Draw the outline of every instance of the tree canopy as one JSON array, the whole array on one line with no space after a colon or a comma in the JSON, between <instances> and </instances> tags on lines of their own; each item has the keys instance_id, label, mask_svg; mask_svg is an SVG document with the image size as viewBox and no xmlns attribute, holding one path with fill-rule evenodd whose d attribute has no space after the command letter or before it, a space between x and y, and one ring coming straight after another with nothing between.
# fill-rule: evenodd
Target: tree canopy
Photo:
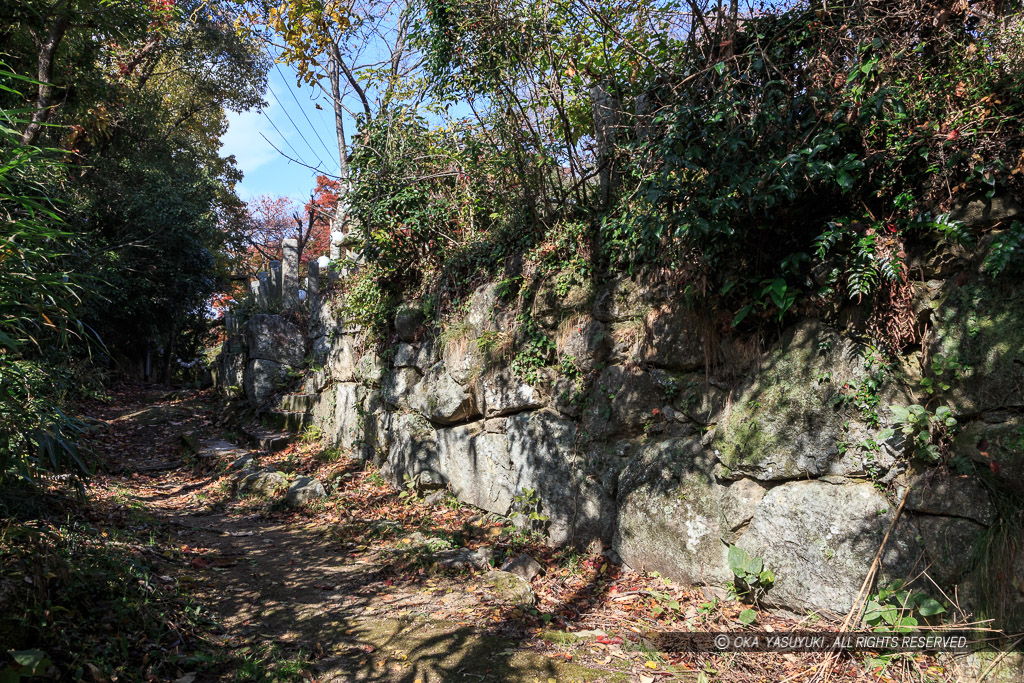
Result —
<instances>
[{"instance_id":1,"label":"tree canopy","mask_svg":"<svg viewBox=\"0 0 1024 683\"><path fill-rule=\"evenodd\" d=\"M3 155L12 162L4 176L5 245L11 255L0 264L4 286L19 293L6 301L4 358L5 406L22 411L24 395L36 414L60 422L54 410L66 389L90 385L68 374L84 367L73 358L91 358L91 372L125 370L148 363L151 376L167 375L173 358L193 352L206 325L206 302L223 285L228 267L222 245L241 224L244 206L233 190L240 177L232 159L219 156L220 136L226 131L226 110L240 111L261 106L268 62L259 46L235 32L233 3L158 0L142 3L113 0L63 0L59 2L1 2L0 15L13 18L0 29L6 52L0 106L4 113ZM23 453L18 462L28 462L55 432L40 431L40 419L3 422L5 453ZM37 335L56 330L75 331L75 335Z\"/></svg>"}]
</instances>

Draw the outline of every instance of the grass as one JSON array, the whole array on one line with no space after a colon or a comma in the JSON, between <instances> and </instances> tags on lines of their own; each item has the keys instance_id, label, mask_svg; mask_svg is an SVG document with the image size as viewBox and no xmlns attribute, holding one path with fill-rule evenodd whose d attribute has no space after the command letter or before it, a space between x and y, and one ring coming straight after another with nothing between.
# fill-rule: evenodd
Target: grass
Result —
<instances>
[{"instance_id":1,"label":"grass","mask_svg":"<svg viewBox=\"0 0 1024 683\"><path fill-rule=\"evenodd\" d=\"M570 645L580 642L582 639L574 633L558 630L543 630L539 635L540 639L559 645Z\"/></svg>"},{"instance_id":2,"label":"grass","mask_svg":"<svg viewBox=\"0 0 1024 683\"><path fill-rule=\"evenodd\" d=\"M557 559L562 568L566 570L570 576L583 576L583 566L582 564L584 557L572 549L565 549Z\"/></svg>"},{"instance_id":3,"label":"grass","mask_svg":"<svg viewBox=\"0 0 1024 683\"><path fill-rule=\"evenodd\" d=\"M269 644L242 648L239 652L241 659L237 664L234 680L239 682L252 681L307 681L306 673L312 668L313 664L301 649L290 657L278 644Z\"/></svg>"},{"instance_id":4,"label":"grass","mask_svg":"<svg viewBox=\"0 0 1024 683\"><path fill-rule=\"evenodd\" d=\"M315 459L319 462L326 463L334 463L340 461L342 456L340 448L335 447L329 447L321 450L315 455Z\"/></svg>"},{"instance_id":5,"label":"grass","mask_svg":"<svg viewBox=\"0 0 1024 683\"><path fill-rule=\"evenodd\" d=\"M194 604L187 594L179 592L175 581L164 581L166 571L159 568L156 531L141 539L110 526L102 530L82 520L65 517L62 524L46 518L8 521L0 531L0 639L6 649L38 651L55 664L57 675L65 679L142 680L149 678L172 680L184 674L178 663L205 652L202 635L213 625L201 605ZM0 658L0 679L12 661Z\"/></svg>"},{"instance_id":6,"label":"grass","mask_svg":"<svg viewBox=\"0 0 1024 683\"><path fill-rule=\"evenodd\" d=\"M972 555L972 573L976 579L979 595L978 616L985 619L994 618L1003 630L1010 633L1024 632L1024 613L1006 609L1015 602L1014 593L1019 589L1004 577L1014 576L1014 568L1020 565L1024 548L1024 502L1014 494L1002 490L993 485L989 488L994 492L992 499L996 507L996 519L978 539Z\"/></svg>"}]
</instances>

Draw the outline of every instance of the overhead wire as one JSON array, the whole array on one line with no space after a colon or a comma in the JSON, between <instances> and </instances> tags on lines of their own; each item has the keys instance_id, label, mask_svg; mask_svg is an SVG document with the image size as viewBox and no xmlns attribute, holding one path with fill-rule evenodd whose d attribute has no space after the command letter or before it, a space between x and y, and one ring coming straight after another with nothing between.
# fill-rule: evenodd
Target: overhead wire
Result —
<instances>
[{"instance_id":1,"label":"overhead wire","mask_svg":"<svg viewBox=\"0 0 1024 683\"><path fill-rule=\"evenodd\" d=\"M286 117L289 121L296 132L316 159L318 162L318 167L326 165L303 134L286 109L278 96L277 96L272 87L268 81L268 89L281 108Z\"/></svg>"},{"instance_id":2,"label":"overhead wire","mask_svg":"<svg viewBox=\"0 0 1024 683\"><path fill-rule=\"evenodd\" d=\"M323 147L329 158L332 158L334 153L328 147L322 138L308 115L296 96L294 91L290 88L288 90L294 100L299 108L317 139ZM279 66L275 61L274 66L284 82L285 79L284 75ZM338 166L337 162L334 166Z\"/></svg>"},{"instance_id":3,"label":"overhead wire","mask_svg":"<svg viewBox=\"0 0 1024 683\"><path fill-rule=\"evenodd\" d=\"M305 167L314 168L301 159L301 156L287 138L283 134L277 126L265 111L261 111L262 114L272 126L284 142L292 151Z\"/></svg>"},{"instance_id":4,"label":"overhead wire","mask_svg":"<svg viewBox=\"0 0 1024 683\"><path fill-rule=\"evenodd\" d=\"M274 90L268 78L267 87L269 91L282 110L292 127L303 141L318 163L315 167L305 162L295 148L285 136L265 111L261 112L267 119L278 133L282 139L294 153L300 163L308 168L325 173L330 174L327 165L319 156L290 115L279 97ZM274 64L283 81L287 83L274 57L265 44L263 49ZM319 140L319 135L314 127L313 131ZM295 97L297 105L298 100ZM296 96L292 93L293 98ZM322 140L319 141L323 144Z\"/></svg>"}]
</instances>

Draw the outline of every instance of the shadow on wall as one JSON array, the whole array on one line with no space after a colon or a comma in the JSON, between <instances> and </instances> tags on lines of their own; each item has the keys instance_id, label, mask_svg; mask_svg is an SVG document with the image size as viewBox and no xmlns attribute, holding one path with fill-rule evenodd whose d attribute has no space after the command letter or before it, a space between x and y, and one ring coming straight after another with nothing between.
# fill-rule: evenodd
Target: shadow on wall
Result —
<instances>
[{"instance_id":1,"label":"shadow on wall","mask_svg":"<svg viewBox=\"0 0 1024 683\"><path fill-rule=\"evenodd\" d=\"M921 402L931 411L948 403L962 425L943 470L954 484L947 497L979 497L963 480L979 481L999 511L999 521L990 524L925 500L909 504L883 559L883 582L931 564L952 582L966 576L969 568L995 576L1022 574L1020 554L1006 529L1021 529L1019 495L1023 479L1024 295L976 282L947 282L931 307L933 331L923 354L909 355L909 364L926 358L925 378L934 374L936 358L954 359L963 373L947 392L932 395L879 378L878 366L864 349L819 320L805 320L790 328L756 373L735 387L720 414L706 408L707 422L649 430L652 414L671 402L659 377L676 361L648 343L660 318L655 317L637 351L649 364L606 348L589 381L590 404L573 419L556 398L547 409L535 409L542 401L519 398L523 384L510 372L468 372L457 388L476 402L470 423L438 424L410 412L386 409L372 390L359 401L358 452L392 472L391 482L402 486L404 476L443 475L462 500L495 513L508 514L528 489L536 492L552 541L585 547L612 544L627 562L686 580L719 584L731 579L724 553L733 542L766 559L779 578L773 593L780 604L837 611L853 600L896 507L872 482L896 492L922 474L923 462L906 463L906 449L888 405ZM544 321L547 311L537 303L542 277L536 273L522 286L525 310L539 312L533 328L516 330L501 362L522 353L530 334L547 334L570 316L587 317L600 307L612 328L623 320L615 307L625 299L643 304L641 295L627 288L597 306L591 278L579 286L590 293ZM977 549L971 563L947 562L940 556L952 541ZM418 315L409 341L424 342L423 317ZM550 366L554 349L534 347L538 362ZM388 379L380 362L368 384L378 387ZM693 347L681 367L706 362ZM482 398L482 376L501 405ZM522 278L521 262L512 261L506 276ZM431 375L421 367L413 372L422 384ZM1012 592L1014 582L992 581ZM888 439L878 436L886 428L896 428ZM603 459L594 455L603 449L614 454ZM941 516L941 529L926 519Z\"/></svg>"}]
</instances>

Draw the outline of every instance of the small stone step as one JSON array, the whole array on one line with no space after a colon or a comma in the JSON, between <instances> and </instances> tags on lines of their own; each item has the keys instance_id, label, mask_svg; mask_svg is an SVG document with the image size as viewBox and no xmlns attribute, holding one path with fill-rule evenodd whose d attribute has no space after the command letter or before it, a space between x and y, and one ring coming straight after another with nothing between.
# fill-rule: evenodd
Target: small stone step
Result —
<instances>
[{"instance_id":1,"label":"small stone step","mask_svg":"<svg viewBox=\"0 0 1024 683\"><path fill-rule=\"evenodd\" d=\"M283 450L295 440L295 435L291 433L276 431L260 427L252 427L244 428L243 432L248 443L253 447L265 453L270 454Z\"/></svg>"},{"instance_id":2,"label":"small stone step","mask_svg":"<svg viewBox=\"0 0 1024 683\"><path fill-rule=\"evenodd\" d=\"M275 433L262 436L258 443L260 449L269 454L273 454L286 448L293 442L294 435L285 433Z\"/></svg>"},{"instance_id":3,"label":"small stone step","mask_svg":"<svg viewBox=\"0 0 1024 683\"><path fill-rule=\"evenodd\" d=\"M312 421L312 414L305 412L295 412L279 410L274 410L264 414L263 419L265 423L274 428L294 433L300 432L304 427Z\"/></svg>"},{"instance_id":4,"label":"small stone step","mask_svg":"<svg viewBox=\"0 0 1024 683\"><path fill-rule=\"evenodd\" d=\"M283 412L299 412L304 413L311 412L315 406L318 396L317 394L288 394L281 397L277 402L276 410Z\"/></svg>"}]
</instances>

